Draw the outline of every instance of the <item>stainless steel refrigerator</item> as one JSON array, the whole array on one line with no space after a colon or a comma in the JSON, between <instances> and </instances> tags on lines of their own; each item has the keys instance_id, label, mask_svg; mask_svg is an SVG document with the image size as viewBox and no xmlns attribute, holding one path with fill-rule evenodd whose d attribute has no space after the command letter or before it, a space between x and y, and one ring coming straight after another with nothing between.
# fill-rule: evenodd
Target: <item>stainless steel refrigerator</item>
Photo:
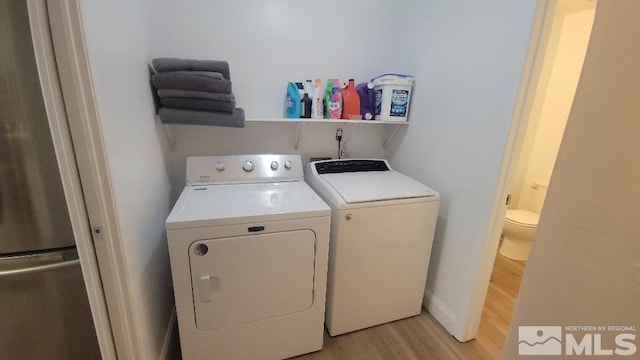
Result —
<instances>
[{"instance_id":1,"label":"stainless steel refrigerator","mask_svg":"<svg viewBox=\"0 0 640 360\"><path fill-rule=\"evenodd\" d=\"M0 0L0 359L99 359L100 355L69 217L38 77L30 30L26 1Z\"/></svg>"}]
</instances>

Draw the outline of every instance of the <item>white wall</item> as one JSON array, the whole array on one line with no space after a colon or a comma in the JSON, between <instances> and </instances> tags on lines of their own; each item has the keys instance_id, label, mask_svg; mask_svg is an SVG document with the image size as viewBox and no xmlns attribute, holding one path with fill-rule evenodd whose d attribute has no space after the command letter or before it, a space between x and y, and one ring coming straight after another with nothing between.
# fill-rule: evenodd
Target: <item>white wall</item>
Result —
<instances>
[{"instance_id":1,"label":"white wall","mask_svg":"<svg viewBox=\"0 0 640 360\"><path fill-rule=\"evenodd\" d=\"M82 5L86 39L107 153L121 236L126 255L125 262L130 294L136 315L131 320L135 326L140 359L154 359L159 356L170 319L173 305L164 222L170 208L169 199L169 183L159 141L162 130L154 122L153 106L149 88L146 66L149 56L148 38L153 28L153 20L149 12L153 5L153 1L133 2L123 0L104 2L83 1Z\"/></svg>"},{"instance_id":2,"label":"white wall","mask_svg":"<svg viewBox=\"0 0 640 360\"><path fill-rule=\"evenodd\" d=\"M383 73L399 71L398 64L404 63L393 49L406 44L397 40L398 6L392 2L367 0L308 2L285 0L202 1L194 0L179 2L165 0L153 2L154 25L150 41L153 57L174 57L225 60L229 62L237 106L244 108L247 118L283 118L285 89L288 81L321 78L324 84L327 79L337 77L341 79L355 78L356 83L363 82ZM337 151L336 128L344 128L347 157L384 157L383 144L386 132L384 126L359 125L355 130L352 125L306 124L299 150L294 148L296 127L292 124L260 123L247 123L244 129L198 126L171 125L171 131L175 140L175 150L167 154L172 182L172 199L176 198L184 185L185 159L190 155L248 154L253 153L292 153L306 155L335 155Z\"/></svg>"},{"instance_id":3,"label":"white wall","mask_svg":"<svg viewBox=\"0 0 640 360\"><path fill-rule=\"evenodd\" d=\"M640 269L638 262L640 231L638 216L640 212L640 145L637 138L640 133L640 109L638 102L640 91L637 80L640 76L640 49L636 45L640 40L640 25L637 20L640 3L634 0L598 1L591 39L582 74L560 149L535 241L521 285L504 351L504 359L516 359L518 347L518 326L535 325L563 326L568 325L631 325L640 328L640 315L637 302L640 297ZM604 333L602 345L606 350L615 348L610 334ZM576 339L582 339L583 333L577 332ZM638 358L638 348L635 355L627 358ZM636 332L635 346L639 345Z\"/></svg>"},{"instance_id":4,"label":"white wall","mask_svg":"<svg viewBox=\"0 0 640 360\"><path fill-rule=\"evenodd\" d=\"M233 89L239 106L244 107L248 117L275 118L283 117L286 86L288 80L302 81L319 77L325 82L327 78L355 78L357 82L366 81L384 71L393 71L386 66L389 53L382 51L393 36L395 5L387 1L354 0L348 1L331 0L320 2L303 2L291 0L249 0L235 1L213 0L194 0L182 1L160 0L153 3L154 23L151 43L154 57L171 56L189 58L227 60L230 64Z\"/></svg>"},{"instance_id":5,"label":"white wall","mask_svg":"<svg viewBox=\"0 0 640 360\"><path fill-rule=\"evenodd\" d=\"M528 154L523 153L522 160L526 166L526 171L523 178L518 199L517 208L539 212L541 210L534 200L534 190L531 185L534 180L542 180L546 185L550 178L574 97L587 47L595 12L594 8L563 16L558 46L554 59L538 122L537 129L526 135L533 138L531 150Z\"/></svg>"},{"instance_id":6,"label":"white wall","mask_svg":"<svg viewBox=\"0 0 640 360\"><path fill-rule=\"evenodd\" d=\"M532 97L531 105L522 116L525 117L522 122L526 125L524 138L519 150L515 173L511 175L511 180L508 185L511 201L508 207L512 209L518 209L523 186L530 186L529 181L525 185L525 179L528 169L530 155L533 147L538 126L540 122L544 101L549 84L556 54L558 50L565 15L595 8L595 2L590 0L548 0L547 10L544 21L540 42L541 47L536 51L536 65L527 97Z\"/></svg>"},{"instance_id":7,"label":"white wall","mask_svg":"<svg viewBox=\"0 0 640 360\"><path fill-rule=\"evenodd\" d=\"M536 8L536 1L494 1L490 2L433 0L426 2L413 1L411 7L403 7L406 38L403 43L416 45L404 47L398 57L403 59L407 71L417 77L411 106L410 125L387 154L393 167L431 186L442 194L442 199L427 284L428 309L457 339L464 341L474 338L476 329L467 329L466 319L469 314L470 300L483 249L487 235L508 133L528 47Z\"/></svg>"},{"instance_id":8,"label":"white wall","mask_svg":"<svg viewBox=\"0 0 640 360\"><path fill-rule=\"evenodd\" d=\"M384 150L382 146L385 139L384 125L371 125L361 124L356 127L352 124L320 124L310 123L305 125L299 149L294 148L296 137L296 124L282 124L262 122L252 122L246 124L245 128L228 128L204 126L171 126L176 145L175 149L167 154L172 182L172 199L177 199L184 186L186 157L192 155L251 154L267 153L300 154L304 160L309 155L317 155L337 157L337 142L335 138L336 128L343 128L343 143L348 157L365 157L384 158Z\"/></svg>"}]
</instances>

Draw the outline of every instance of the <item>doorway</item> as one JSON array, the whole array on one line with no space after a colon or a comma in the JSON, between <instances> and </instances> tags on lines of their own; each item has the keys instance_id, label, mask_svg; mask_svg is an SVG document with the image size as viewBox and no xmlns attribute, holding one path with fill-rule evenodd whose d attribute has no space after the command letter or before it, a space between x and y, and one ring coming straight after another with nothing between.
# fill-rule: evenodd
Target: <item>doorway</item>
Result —
<instances>
[{"instance_id":1,"label":"doorway","mask_svg":"<svg viewBox=\"0 0 640 360\"><path fill-rule=\"evenodd\" d=\"M512 166L508 177L511 181L508 190L510 197L508 209L527 210L536 213L541 213L543 197L537 196L546 191L553 169L580 76L594 19L596 0L560 0L550 2L547 14L549 21L535 60L539 69L527 92L532 104L528 113L519 120L526 129L516 142L522 150L514 158L517 164ZM478 337L481 341L494 343L501 350L507 333L521 278L526 266L526 261L513 260L497 252L480 322Z\"/></svg>"}]
</instances>

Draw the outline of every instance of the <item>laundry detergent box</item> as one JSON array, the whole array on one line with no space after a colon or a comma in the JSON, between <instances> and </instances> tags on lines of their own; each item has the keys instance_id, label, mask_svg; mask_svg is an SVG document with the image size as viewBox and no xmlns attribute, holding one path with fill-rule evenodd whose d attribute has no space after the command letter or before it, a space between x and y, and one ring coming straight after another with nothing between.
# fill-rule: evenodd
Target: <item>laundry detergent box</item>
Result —
<instances>
[{"instance_id":1,"label":"laundry detergent box","mask_svg":"<svg viewBox=\"0 0 640 360\"><path fill-rule=\"evenodd\" d=\"M414 77L409 75L393 74L383 74L371 80L374 85L375 107L375 119L382 121L407 121L412 90L414 81Z\"/></svg>"}]
</instances>

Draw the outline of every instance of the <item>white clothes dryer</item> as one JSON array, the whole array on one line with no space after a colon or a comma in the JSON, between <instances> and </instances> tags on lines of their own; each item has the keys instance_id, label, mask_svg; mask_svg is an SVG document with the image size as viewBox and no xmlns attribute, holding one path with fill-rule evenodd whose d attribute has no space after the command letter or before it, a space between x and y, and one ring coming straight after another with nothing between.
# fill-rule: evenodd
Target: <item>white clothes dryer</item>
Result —
<instances>
[{"instance_id":1,"label":"white clothes dryer","mask_svg":"<svg viewBox=\"0 0 640 360\"><path fill-rule=\"evenodd\" d=\"M232 156L188 157L187 162L187 183L166 222L170 258L182 354L182 359L281 359L320 350L323 342L327 263L330 221L330 209L304 181L301 158L297 155L241 155Z\"/></svg>"},{"instance_id":2,"label":"white clothes dryer","mask_svg":"<svg viewBox=\"0 0 640 360\"><path fill-rule=\"evenodd\" d=\"M392 170L386 160L367 159L321 161L307 164L305 179L332 208L327 299L326 323L329 334L333 336L412 316L420 314L440 198L437 192L413 179Z\"/></svg>"}]
</instances>

